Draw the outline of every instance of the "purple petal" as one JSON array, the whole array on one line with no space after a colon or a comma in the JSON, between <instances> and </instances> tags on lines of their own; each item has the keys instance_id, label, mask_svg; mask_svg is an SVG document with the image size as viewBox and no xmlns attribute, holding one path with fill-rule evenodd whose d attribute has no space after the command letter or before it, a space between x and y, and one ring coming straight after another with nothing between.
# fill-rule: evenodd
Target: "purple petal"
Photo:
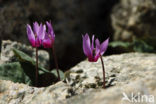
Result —
<instances>
[{"instance_id":1,"label":"purple petal","mask_svg":"<svg viewBox=\"0 0 156 104\"><path fill-rule=\"evenodd\" d=\"M46 21L48 22L46 22L48 29L48 33L50 34L52 38L55 38L55 36L53 28L51 22Z\"/></svg>"},{"instance_id":2,"label":"purple petal","mask_svg":"<svg viewBox=\"0 0 156 104\"><path fill-rule=\"evenodd\" d=\"M100 52L102 56L104 54L107 49L109 41L109 38L108 38L101 44L100 48L101 52Z\"/></svg>"},{"instance_id":3,"label":"purple petal","mask_svg":"<svg viewBox=\"0 0 156 104\"><path fill-rule=\"evenodd\" d=\"M38 37L35 41L35 45L36 47L40 47L40 46L42 42L42 39L41 41Z\"/></svg>"},{"instance_id":4,"label":"purple petal","mask_svg":"<svg viewBox=\"0 0 156 104\"><path fill-rule=\"evenodd\" d=\"M100 49L97 48L95 52L94 62L95 60L95 62L99 59L100 55Z\"/></svg>"},{"instance_id":5,"label":"purple petal","mask_svg":"<svg viewBox=\"0 0 156 104\"><path fill-rule=\"evenodd\" d=\"M91 56L88 57L88 61L93 62L95 62L99 59L100 55L101 54L97 54L95 57ZM99 53L100 53L100 52L99 51Z\"/></svg>"},{"instance_id":6,"label":"purple petal","mask_svg":"<svg viewBox=\"0 0 156 104\"><path fill-rule=\"evenodd\" d=\"M83 50L86 56L92 56L91 46L90 43L90 39L87 33L85 36L82 36L83 40Z\"/></svg>"},{"instance_id":7,"label":"purple petal","mask_svg":"<svg viewBox=\"0 0 156 104\"><path fill-rule=\"evenodd\" d=\"M52 28L51 22L46 21L48 22L46 22L48 29L49 27L49 32L50 30L51 32Z\"/></svg>"},{"instance_id":8,"label":"purple petal","mask_svg":"<svg viewBox=\"0 0 156 104\"><path fill-rule=\"evenodd\" d=\"M27 26L27 35L30 42L33 47L36 47L35 42L35 37L31 27L28 23Z\"/></svg>"},{"instance_id":9,"label":"purple petal","mask_svg":"<svg viewBox=\"0 0 156 104\"><path fill-rule=\"evenodd\" d=\"M92 57L88 57L88 61L91 62L95 62L94 58Z\"/></svg>"},{"instance_id":10,"label":"purple petal","mask_svg":"<svg viewBox=\"0 0 156 104\"><path fill-rule=\"evenodd\" d=\"M47 26L43 25L43 33L41 37L43 38L41 39L43 39L46 33L46 27Z\"/></svg>"},{"instance_id":11,"label":"purple petal","mask_svg":"<svg viewBox=\"0 0 156 104\"><path fill-rule=\"evenodd\" d=\"M43 42L43 47L46 48L52 48L52 46L54 42L53 42L49 39L44 39Z\"/></svg>"},{"instance_id":12,"label":"purple petal","mask_svg":"<svg viewBox=\"0 0 156 104\"><path fill-rule=\"evenodd\" d=\"M41 24L39 30L38 34L38 38L41 40L43 40L44 36L45 38L46 30L46 26Z\"/></svg>"},{"instance_id":13,"label":"purple petal","mask_svg":"<svg viewBox=\"0 0 156 104\"><path fill-rule=\"evenodd\" d=\"M45 32L44 39L50 39L49 35L50 34L46 33Z\"/></svg>"},{"instance_id":14,"label":"purple petal","mask_svg":"<svg viewBox=\"0 0 156 104\"><path fill-rule=\"evenodd\" d=\"M97 38L95 41L96 45L96 50L99 49L100 49L100 42Z\"/></svg>"},{"instance_id":15,"label":"purple petal","mask_svg":"<svg viewBox=\"0 0 156 104\"><path fill-rule=\"evenodd\" d=\"M38 23L36 22L34 22L33 25L34 34L38 35L38 32L40 27Z\"/></svg>"},{"instance_id":16,"label":"purple petal","mask_svg":"<svg viewBox=\"0 0 156 104\"><path fill-rule=\"evenodd\" d=\"M91 49L93 52L94 48L94 34L92 37L92 45Z\"/></svg>"}]
</instances>

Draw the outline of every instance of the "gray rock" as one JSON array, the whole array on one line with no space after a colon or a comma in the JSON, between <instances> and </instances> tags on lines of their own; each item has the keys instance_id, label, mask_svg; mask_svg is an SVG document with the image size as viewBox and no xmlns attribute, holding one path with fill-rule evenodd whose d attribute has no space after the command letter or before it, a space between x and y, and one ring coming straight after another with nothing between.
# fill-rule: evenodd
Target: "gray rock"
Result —
<instances>
[{"instance_id":1,"label":"gray rock","mask_svg":"<svg viewBox=\"0 0 156 104\"><path fill-rule=\"evenodd\" d=\"M156 37L156 29L155 31L156 25L156 19L155 21L156 15L156 1L154 0L120 0L120 3L115 6L113 10L111 15L112 21L112 25L115 31L114 37L114 41L115 40L132 41L134 38L138 38L143 40L147 42L149 44L156 47L155 43Z\"/></svg>"},{"instance_id":2,"label":"gray rock","mask_svg":"<svg viewBox=\"0 0 156 104\"><path fill-rule=\"evenodd\" d=\"M67 98L65 97L71 96L71 93L68 91L72 88L66 84L62 82L59 82L54 85L48 87L42 88L36 88L32 87L22 84L16 83L15 85L14 83L10 81L0 80L0 93L1 91L0 98L0 104L52 104L59 100L63 100Z\"/></svg>"},{"instance_id":3,"label":"gray rock","mask_svg":"<svg viewBox=\"0 0 156 104\"><path fill-rule=\"evenodd\" d=\"M99 89L89 90L85 93L78 95L66 100L58 102L58 104L155 104L156 98L156 87L155 80L156 78L144 78L146 79L134 81L128 84L126 84L122 86L115 86L105 90ZM124 100L124 98L126 95L128 99ZM149 81L151 82L148 82Z\"/></svg>"},{"instance_id":4,"label":"gray rock","mask_svg":"<svg viewBox=\"0 0 156 104\"><path fill-rule=\"evenodd\" d=\"M5 103L14 104L18 103L25 104L53 104L51 103L60 104L155 104L156 98L156 82L155 84L156 76L156 54L140 53L124 53L126 54L108 56L103 58L105 63L106 75L106 82L107 88L102 90L102 72L100 59L95 63L88 62L87 60L83 61L74 67L68 72L66 72L66 83L60 82L54 85L44 88L39 88L29 87L25 85L21 84L15 84L9 81L0 81L0 101L5 104ZM123 100L124 97L123 93L131 100ZM137 99L132 100L135 95Z\"/></svg>"},{"instance_id":5,"label":"gray rock","mask_svg":"<svg viewBox=\"0 0 156 104\"><path fill-rule=\"evenodd\" d=\"M35 60L36 58L35 52L35 48L33 48L30 46L28 46L24 44L19 43L19 42L7 40L3 40L2 42L1 53L1 59L0 63L3 64L3 63L7 63L11 62L16 61L16 57L15 57L13 52L12 49L15 48L26 53L27 54ZM38 52L39 64L44 67L48 68L49 66L49 56L48 52L47 52L44 50L39 50Z\"/></svg>"},{"instance_id":6,"label":"gray rock","mask_svg":"<svg viewBox=\"0 0 156 104\"><path fill-rule=\"evenodd\" d=\"M102 85L98 83L102 83L102 70L100 60L97 61L99 62L93 63L87 61L87 60L80 63L71 69L70 74L68 74L67 81L73 88L77 89L76 92L80 94L76 96L65 101L60 103L65 104L118 104L137 104L135 101L130 102L126 100L122 100L123 96L123 92L124 93L131 99L132 94L136 95L140 101L138 104L156 104L154 103L149 102L149 100L156 101L156 82L155 84L156 76L156 56L155 54L139 53L127 53L129 54L114 55L106 57L103 57L105 63L106 77L106 84L108 88L105 90L101 89ZM146 103L146 98L141 97L145 95L147 98L148 96L147 101ZM93 90L88 90L88 89L92 89ZM151 96L153 97L155 98L151 98Z\"/></svg>"},{"instance_id":7,"label":"gray rock","mask_svg":"<svg viewBox=\"0 0 156 104\"><path fill-rule=\"evenodd\" d=\"M156 66L155 66L156 64L155 59L156 61L156 57L154 54L150 54L132 53L128 53L130 54L113 55L109 57L103 57L103 59L105 64L106 76L106 86L108 87L112 86L123 85L129 83L133 80L138 79L140 79L153 71L155 71ZM67 78L66 81L72 86L77 88L75 89L80 89L82 88L84 90L90 88L101 88L102 86L103 79L101 62L99 59L96 63L92 63L86 60L80 63L74 67L66 74Z\"/></svg>"}]
</instances>

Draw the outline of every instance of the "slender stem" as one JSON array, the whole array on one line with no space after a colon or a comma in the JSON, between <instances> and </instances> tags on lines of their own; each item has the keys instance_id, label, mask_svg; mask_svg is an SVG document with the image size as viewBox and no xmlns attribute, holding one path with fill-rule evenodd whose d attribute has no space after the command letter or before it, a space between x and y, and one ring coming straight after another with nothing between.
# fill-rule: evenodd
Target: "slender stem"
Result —
<instances>
[{"instance_id":1,"label":"slender stem","mask_svg":"<svg viewBox=\"0 0 156 104\"><path fill-rule=\"evenodd\" d=\"M36 46L36 74L35 85L38 86L38 48Z\"/></svg>"},{"instance_id":2,"label":"slender stem","mask_svg":"<svg viewBox=\"0 0 156 104\"><path fill-rule=\"evenodd\" d=\"M53 44L52 50L54 58L56 68L57 70L58 78L59 82L60 80L59 67L58 68L57 58L55 52L54 46Z\"/></svg>"},{"instance_id":3,"label":"slender stem","mask_svg":"<svg viewBox=\"0 0 156 104\"><path fill-rule=\"evenodd\" d=\"M104 62L102 58L102 56L100 56L101 61L102 65L103 73L103 88L105 88L105 71Z\"/></svg>"}]
</instances>

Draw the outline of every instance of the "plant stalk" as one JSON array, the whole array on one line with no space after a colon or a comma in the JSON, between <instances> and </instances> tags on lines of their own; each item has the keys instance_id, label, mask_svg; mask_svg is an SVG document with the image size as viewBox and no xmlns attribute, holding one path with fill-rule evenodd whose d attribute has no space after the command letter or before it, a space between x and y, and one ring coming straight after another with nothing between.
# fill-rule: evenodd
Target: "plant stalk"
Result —
<instances>
[{"instance_id":1,"label":"plant stalk","mask_svg":"<svg viewBox=\"0 0 156 104\"><path fill-rule=\"evenodd\" d=\"M58 76L58 80L60 81L60 80L59 67L58 68L57 58L55 52L54 46L53 44L52 50L54 58L56 68Z\"/></svg>"},{"instance_id":2,"label":"plant stalk","mask_svg":"<svg viewBox=\"0 0 156 104\"><path fill-rule=\"evenodd\" d=\"M38 85L38 47L36 47L36 74L35 72L36 76L35 82L36 88Z\"/></svg>"},{"instance_id":3,"label":"plant stalk","mask_svg":"<svg viewBox=\"0 0 156 104\"><path fill-rule=\"evenodd\" d=\"M103 72L103 88L105 88L105 71L104 62L101 55L100 56L101 61Z\"/></svg>"}]
</instances>

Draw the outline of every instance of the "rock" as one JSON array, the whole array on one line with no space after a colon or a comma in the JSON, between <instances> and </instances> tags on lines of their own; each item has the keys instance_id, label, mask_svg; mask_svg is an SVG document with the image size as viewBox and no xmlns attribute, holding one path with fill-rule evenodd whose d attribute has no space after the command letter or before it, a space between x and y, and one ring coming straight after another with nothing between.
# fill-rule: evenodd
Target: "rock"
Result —
<instances>
[{"instance_id":1,"label":"rock","mask_svg":"<svg viewBox=\"0 0 156 104\"><path fill-rule=\"evenodd\" d=\"M154 95L154 100L156 100L156 82L155 84L156 76L156 56L155 54L137 53L127 53L129 54L114 55L106 57L103 57L105 63L106 77L106 82L107 88L108 89L104 90L101 89L102 85L101 86L102 80L102 72L100 60L97 61L99 62L93 63L87 61L87 60L80 63L71 69L70 74L68 74L67 81L74 88L79 90L75 90L80 94L76 96L62 102L59 104L113 104L134 104L135 102L130 102L126 100L122 101L123 95L124 92L131 100L132 101L131 96L133 94L139 97L140 103L138 104L146 104L152 99L151 96L153 97ZM145 101L141 102L141 100L143 95L147 96L147 103L145 98L142 99ZM88 90L88 89L92 89L93 90ZM84 92L86 93L81 93Z\"/></svg>"},{"instance_id":2,"label":"rock","mask_svg":"<svg viewBox=\"0 0 156 104\"><path fill-rule=\"evenodd\" d=\"M19 43L19 42L7 40L3 40L2 43L1 55L1 59L0 63L2 64L3 63L7 63L11 62L16 61L16 57L15 57L13 52L12 49L15 48L24 52L34 58L34 60L36 59L35 50L35 49L30 46L28 46L24 44ZM39 64L41 64L41 66L48 68L49 66L49 56L48 52L47 52L44 50L39 50L38 52Z\"/></svg>"},{"instance_id":3,"label":"rock","mask_svg":"<svg viewBox=\"0 0 156 104\"><path fill-rule=\"evenodd\" d=\"M156 22L155 17L156 19L156 1L154 0L120 0L119 4L118 4L114 7L111 15L112 25L115 31L114 36L114 40L131 41L135 38L141 39L148 43L148 44L153 46L156 47L155 41L156 39L156 29L155 31L156 26Z\"/></svg>"},{"instance_id":4,"label":"rock","mask_svg":"<svg viewBox=\"0 0 156 104\"><path fill-rule=\"evenodd\" d=\"M156 86L155 82L156 78L152 77L154 78L145 78L144 80L140 80L134 81L128 84L126 84L122 86L118 86L112 87L108 89L105 90L99 89L98 90L96 89L88 91L87 92L73 97L69 99L63 101L59 101L58 104L154 104L156 100ZM124 101L125 95L127 99L125 99ZM148 82L149 81L151 82Z\"/></svg>"},{"instance_id":5,"label":"rock","mask_svg":"<svg viewBox=\"0 0 156 104\"><path fill-rule=\"evenodd\" d=\"M2 80L0 80L0 104L48 104L55 103L55 102L60 100L67 99L65 98L71 96L71 93L68 91L72 88L66 84L62 82L59 82L54 85L48 87L42 88L38 88L32 87L22 84L16 83L15 85L13 82Z\"/></svg>"},{"instance_id":6,"label":"rock","mask_svg":"<svg viewBox=\"0 0 156 104\"><path fill-rule=\"evenodd\" d=\"M156 76L156 54L140 53L127 53L123 54L103 57L105 63L106 77L106 84L107 88L102 90L102 71L100 59L95 63L88 62L88 60L83 61L78 64L70 70L71 71L66 72L66 83L60 82L54 85L44 88L39 88L29 87L25 85L21 84L15 84L9 81L0 81L0 92L2 92L0 95L0 101L9 103L18 102L26 104L49 104L53 103L58 104L111 104L149 104L153 104L156 99L156 82L155 84ZM28 93L32 88L36 90L32 94ZM24 95L20 93L21 89L25 91ZM9 90L13 87L18 89L16 90ZM122 99L127 95L128 100ZM137 99L133 98L134 95ZM62 87L66 85L68 87ZM47 89L53 89L52 91Z\"/></svg>"}]
</instances>

